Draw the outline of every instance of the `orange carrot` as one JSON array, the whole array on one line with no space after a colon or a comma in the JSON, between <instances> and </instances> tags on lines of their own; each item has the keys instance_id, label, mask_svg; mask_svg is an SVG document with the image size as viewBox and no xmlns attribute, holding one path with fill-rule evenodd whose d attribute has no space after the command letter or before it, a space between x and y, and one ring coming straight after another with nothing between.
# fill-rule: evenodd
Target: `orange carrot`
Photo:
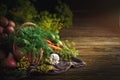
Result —
<instances>
[{"instance_id":1,"label":"orange carrot","mask_svg":"<svg viewBox=\"0 0 120 80\"><path fill-rule=\"evenodd\" d=\"M59 50L57 51L62 50L60 47L50 44L47 45L51 46L49 47L55 50Z\"/></svg>"},{"instance_id":2,"label":"orange carrot","mask_svg":"<svg viewBox=\"0 0 120 80\"><path fill-rule=\"evenodd\" d=\"M54 44L49 40L45 40L45 42L47 42L49 44Z\"/></svg>"},{"instance_id":3,"label":"orange carrot","mask_svg":"<svg viewBox=\"0 0 120 80\"><path fill-rule=\"evenodd\" d=\"M49 40L45 40L48 44L50 48L52 48L54 50L62 50L60 47L56 46Z\"/></svg>"}]
</instances>

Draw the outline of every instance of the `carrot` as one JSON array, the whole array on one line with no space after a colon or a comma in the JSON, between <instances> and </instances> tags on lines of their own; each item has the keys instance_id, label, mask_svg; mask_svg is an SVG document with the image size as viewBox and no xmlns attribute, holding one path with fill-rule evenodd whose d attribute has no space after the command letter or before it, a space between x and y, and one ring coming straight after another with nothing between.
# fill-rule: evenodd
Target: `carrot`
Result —
<instances>
[{"instance_id":1,"label":"carrot","mask_svg":"<svg viewBox=\"0 0 120 80\"><path fill-rule=\"evenodd\" d=\"M52 45L53 44L48 44L50 47L51 48L55 50L59 50L57 51L62 50L60 47Z\"/></svg>"},{"instance_id":2,"label":"carrot","mask_svg":"<svg viewBox=\"0 0 120 80\"><path fill-rule=\"evenodd\" d=\"M49 40L44 40L48 43L49 47L50 47L55 50L61 50L61 48L57 46L56 46Z\"/></svg>"},{"instance_id":3,"label":"carrot","mask_svg":"<svg viewBox=\"0 0 120 80\"><path fill-rule=\"evenodd\" d=\"M47 42L49 44L54 44L49 40L45 40L45 42Z\"/></svg>"}]
</instances>

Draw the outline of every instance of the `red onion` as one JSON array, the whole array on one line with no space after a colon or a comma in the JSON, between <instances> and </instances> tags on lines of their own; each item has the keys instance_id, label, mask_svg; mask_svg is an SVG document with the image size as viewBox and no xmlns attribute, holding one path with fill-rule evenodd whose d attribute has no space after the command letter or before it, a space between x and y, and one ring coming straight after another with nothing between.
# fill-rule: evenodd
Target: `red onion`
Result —
<instances>
[{"instance_id":1,"label":"red onion","mask_svg":"<svg viewBox=\"0 0 120 80\"><path fill-rule=\"evenodd\" d=\"M4 65L9 68L16 68L17 65L15 59L14 59L12 54L10 52L7 58L7 59L4 60Z\"/></svg>"},{"instance_id":2,"label":"red onion","mask_svg":"<svg viewBox=\"0 0 120 80\"><path fill-rule=\"evenodd\" d=\"M8 33L14 32L14 28L11 26L7 26L6 31Z\"/></svg>"},{"instance_id":3,"label":"red onion","mask_svg":"<svg viewBox=\"0 0 120 80\"><path fill-rule=\"evenodd\" d=\"M11 19L8 24L8 26L15 27L15 21L14 23Z\"/></svg>"},{"instance_id":4,"label":"red onion","mask_svg":"<svg viewBox=\"0 0 120 80\"><path fill-rule=\"evenodd\" d=\"M8 24L8 19L6 17L2 16L0 16L0 24L1 26L6 27Z\"/></svg>"}]
</instances>

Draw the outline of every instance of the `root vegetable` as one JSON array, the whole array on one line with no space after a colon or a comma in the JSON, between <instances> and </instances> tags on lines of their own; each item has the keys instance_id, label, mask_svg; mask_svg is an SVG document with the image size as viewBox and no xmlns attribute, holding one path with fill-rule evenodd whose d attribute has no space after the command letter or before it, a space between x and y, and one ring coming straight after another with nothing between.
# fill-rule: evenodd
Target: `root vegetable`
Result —
<instances>
[{"instance_id":1,"label":"root vegetable","mask_svg":"<svg viewBox=\"0 0 120 80\"><path fill-rule=\"evenodd\" d=\"M11 33L14 32L14 28L11 26L7 26L6 31L7 33Z\"/></svg>"},{"instance_id":2,"label":"root vegetable","mask_svg":"<svg viewBox=\"0 0 120 80\"><path fill-rule=\"evenodd\" d=\"M60 50L62 49L58 46L56 46L49 40L45 40L51 49L52 48L54 50Z\"/></svg>"},{"instance_id":3,"label":"root vegetable","mask_svg":"<svg viewBox=\"0 0 120 80\"><path fill-rule=\"evenodd\" d=\"M50 47L51 48L54 50L59 50L57 51L63 50L59 47L51 44L48 44Z\"/></svg>"},{"instance_id":4,"label":"root vegetable","mask_svg":"<svg viewBox=\"0 0 120 80\"><path fill-rule=\"evenodd\" d=\"M8 26L15 27L15 21L14 23L11 19L8 23Z\"/></svg>"},{"instance_id":5,"label":"root vegetable","mask_svg":"<svg viewBox=\"0 0 120 80\"><path fill-rule=\"evenodd\" d=\"M4 66L10 68L16 68L17 65L15 59L13 57L12 53L9 53L8 57L6 57L8 58L4 60Z\"/></svg>"},{"instance_id":6,"label":"root vegetable","mask_svg":"<svg viewBox=\"0 0 120 80\"><path fill-rule=\"evenodd\" d=\"M8 19L2 16L0 16L0 25L4 27L6 27L8 24Z\"/></svg>"},{"instance_id":7,"label":"root vegetable","mask_svg":"<svg viewBox=\"0 0 120 80\"><path fill-rule=\"evenodd\" d=\"M49 44L54 44L49 40L45 40L45 42L47 42Z\"/></svg>"}]
</instances>

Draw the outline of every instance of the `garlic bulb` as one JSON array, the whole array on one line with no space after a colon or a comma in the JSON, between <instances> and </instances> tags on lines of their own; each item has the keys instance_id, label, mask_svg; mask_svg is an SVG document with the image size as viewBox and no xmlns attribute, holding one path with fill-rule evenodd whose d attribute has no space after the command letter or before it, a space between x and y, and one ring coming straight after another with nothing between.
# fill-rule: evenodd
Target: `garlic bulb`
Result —
<instances>
[{"instance_id":1,"label":"garlic bulb","mask_svg":"<svg viewBox=\"0 0 120 80\"><path fill-rule=\"evenodd\" d=\"M55 65L59 63L59 59L60 59L58 54L53 53L52 55L51 53L50 60L53 65Z\"/></svg>"}]
</instances>

